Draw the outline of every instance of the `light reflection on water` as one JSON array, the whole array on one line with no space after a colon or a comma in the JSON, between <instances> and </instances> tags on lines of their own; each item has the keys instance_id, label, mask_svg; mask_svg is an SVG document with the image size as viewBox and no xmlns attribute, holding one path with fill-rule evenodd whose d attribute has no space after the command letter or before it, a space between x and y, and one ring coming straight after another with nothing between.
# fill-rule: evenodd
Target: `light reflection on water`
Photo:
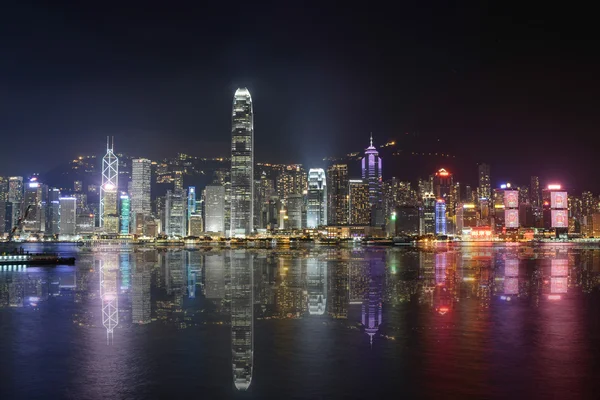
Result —
<instances>
[{"instance_id":1,"label":"light reflection on water","mask_svg":"<svg viewBox=\"0 0 600 400\"><path fill-rule=\"evenodd\" d=\"M314 247L262 250L196 250L143 248L67 248L77 256L76 267L36 268L0 266L0 331L2 362L0 395L27 397L36 394L72 398L125 397L158 398L167 393L185 394L198 389L221 398L240 395L242 390L255 398L296 396L309 398L347 396L362 398L394 388L399 378L407 394L427 398L442 392L453 396L502 397L514 395L536 397L541 393L587 396L599 387L588 377L598 361L599 314L597 308L600 279L600 251L572 246L545 247L491 246L423 249ZM21 370L34 365L38 375L29 385ZM358 385L366 373L373 384L370 391ZM63 369L57 374L42 366L51 362ZM309 378L310 387L301 383Z\"/></svg>"}]
</instances>

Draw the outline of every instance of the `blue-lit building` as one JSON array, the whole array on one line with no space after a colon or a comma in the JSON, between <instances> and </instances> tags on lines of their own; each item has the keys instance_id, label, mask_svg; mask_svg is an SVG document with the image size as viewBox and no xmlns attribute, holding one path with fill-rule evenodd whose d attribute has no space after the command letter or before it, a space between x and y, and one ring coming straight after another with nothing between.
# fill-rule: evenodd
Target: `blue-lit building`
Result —
<instances>
[{"instance_id":1,"label":"blue-lit building","mask_svg":"<svg viewBox=\"0 0 600 400\"><path fill-rule=\"evenodd\" d=\"M127 235L130 233L131 213L131 203L130 198L127 194L123 193L120 197L121 203L121 220L120 233L123 235Z\"/></svg>"},{"instance_id":2,"label":"blue-lit building","mask_svg":"<svg viewBox=\"0 0 600 400\"><path fill-rule=\"evenodd\" d=\"M446 235L446 202L441 198L437 200L435 210L435 226L436 228L435 233L438 235Z\"/></svg>"}]
</instances>

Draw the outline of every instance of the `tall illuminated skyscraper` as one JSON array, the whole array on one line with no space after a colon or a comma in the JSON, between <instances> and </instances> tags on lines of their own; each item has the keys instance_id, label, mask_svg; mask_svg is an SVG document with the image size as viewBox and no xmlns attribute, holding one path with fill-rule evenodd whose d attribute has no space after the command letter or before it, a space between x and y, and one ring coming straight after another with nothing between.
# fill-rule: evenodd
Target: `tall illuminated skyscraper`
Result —
<instances>
[{"instance_id":1,"label":"tall illuminated skyscraper","mask_svg":"<svg viewBox=\"0 0 600 400\"><path fill-rule=\"evenodd\" d=\"M325 172L322 168L311 169L309 171L307 202L307 228L316 228L320 226L327 225L327 188Z\"/></svg>"},{"instance_id":2,"label":"tall illuminated skyscraper","mask_svg":"<svg viewBox=\"0 0 600 400\"><path fill-rule=\"evenodd\" d=\"M99 226L103 228L105 219L109 215L117 216L117 201L118 179L118 159L113 151L114 147L114 138L112 138L112 142L107 136L107 151L102 161L102 184L100 190L100 195Z\"/></svg>"},{"instance_id":3,"label":"tall illuminated skyscraper","mask_svg":"<svg viewBox=\"0 0 600 400\"><path fill-rule=\"evenodd\" d=\"M132 170L131 191L129 194L131 197L131 210L132 220L135 226L139 225L138 218L143 218L151 214L151 161L144 158L132 160Z\"/></svg>"},{"instance_id":4,"label":"tall illuminated skyscraper","mask_svg":"<svg viewBox=\"0 0 600 400\"><path fill-rule=\"evenodd\" d=\"M205 231L223 234L225 233L225 212L224 208L225 204L225 187L219 184L206 185L205 192L204 207L205 213L204 215Z\"/></svg>"},{"instance_id":5,"label":"tall illuminated skyscraper","mask_svg":"<svg viewBox=\"0 0 600 400\"><path fill-rule=\"evenodd\" d=\"M490 165L482 163L478 165L479 192L479 198L491 199L491 192L490 169ZM467 202L472 201L469 199L467 199Z\"/></svg>"},{"instance_id":6,"label":"tall illuminated skyscraper","mask_svg":"<svg viewBox=\"0 0 600 400\"><path fill-rule=\"evenodd\" d=\"M176 189L175 191L168 190L166 195L165 206L165 234L169 236L175 236L186 237L186 210L185 193Z\"/></svg>"},{"instance_id":7,"label":"tall illuminated skyscraper","mask_svg":"<svg viewBox=\"0 0 600 400\"><path fill-rule=\"evenodd\" d=\"M384 217L382 199L382 161L376 149L373 145L373 139L371 134L370 145L365 151L365 156L362 160L362 178L369 186L369 201L371 208L371 225L376 226L380 226L384 224Z\"/></svg>"},{"instance_id":8,"label":"tall illuminated skyscraper","mask_svg":"<svg viewBox=\"0 0 600 400\"><path fill-rule=\"evenodd\" d=\"M348 209L349 193L348 166L345 164L334 164L328 168L327 174L328 184L328 223L332 225L347 225L349 222L349 207Z\"/></svg>"},{"instance_id":9,"label":"tall illuminated skyscraper","mask_svg":"<svg viewBox=\"0 0 600 400\"><path fill-rule=\"evenodd\" d=\"M120 233L123 235L127 235L130 233L131 213L131 202L129 197L125 192L120 196L121 202L121 213L120 220L121 224Z\"/></svg>"},{"instance_id":10,"label":"tall illuminated skyscraper","mask_svg":"<svg viewBox=\"0 0 600 400\"><path fill-rule=\"evenodd\" d=\"M232 119L231 176L231 213L230 236L244 236L249 235L253 232L254 176L254 141L253 110L250 92L245 88L238 88L235 93L233 102Z\"/></svg>"}]
</instances>

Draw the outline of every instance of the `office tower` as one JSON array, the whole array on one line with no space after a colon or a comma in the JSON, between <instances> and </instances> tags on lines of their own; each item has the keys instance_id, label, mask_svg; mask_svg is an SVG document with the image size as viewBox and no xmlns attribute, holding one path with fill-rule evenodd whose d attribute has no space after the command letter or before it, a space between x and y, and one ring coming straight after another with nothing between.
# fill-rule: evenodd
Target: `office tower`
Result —
<instances>
[{"instance_id":1,"label":"office tower","mask_svg":"<svg viewBox=\"0 0 600 400\"><path fill-rule=\"evenodd\" d=\"M451 196L453 185L453 177L451 173L443 168L437 171L433 179L433 185L434 195L439 199L444 199L446 203Z\"/></svg>"},{"instance_id":2,"label":"office tower","mask_svg":"<svg viewBox=\"0 0 600 400\"><path fill-rule=\"evenodd\" d=\"M204 209L205 231L207 232L223 234L225 233L225 224L224 226L225 218L224 211L225 189L222 185L216 184L206 185L204 200Z\"/></svg>"},{"instance_id":3,"label":"office tower","mask_svg":"<svg viewBox=\"0 0 600 400\"><path fill-rule=\"evenodd\" d=\"M64 235L76 235L76 197L59 197L60 216L59 231L61 236Z\"/></svg>"},{"instance_id":4,"label":"office tower","mask_svg":"<svg viewBox=\"0 0 600 400\"><path fill-rule=\"evenodd\" d=\"M289 195L296 194L301 194L307 190L307 173L301 165L290 165L285 167L284 171L279 174L276 179L277 194L282 199L286 199Z\"/></svg>"},{"instance_id":5,"label":"office tower","mask_svg":"<svg viewBox=\"0 0 600 400\"><path fill-rule=\"evenodd\" d=\"M369 190L369 184L360 180L349 180L349 198L348 202L349 214L349 225L370 225L370 215Z\"/></svg>"},{"instance_id":6,"label":"office tower","mask_svg":"<svg viewBox=\"0 0 600 400\"><path fill-rule=\"evenodd\" d=\"M289 229L300 229L304 228L303 223L303 219L304 197L302 194L291 194L287 196L286 205Z\"/></svg>"},{"instance_id":7,"label":"office tower","mask_svg":"<svg viewBox=\"0 0 600 400\"><path fill-rule=\"evenodd\" d=\"M490 199L491 197L491 190L490 169L490 165L483 163L478 165L478 174L479 194L479 198L483 198ZM467 201L471 201L469 198Z\"/></svg>"},{"instance_id":8,"label":"office tower","mask_svg":"<svg viewBox=\"0 0 600 400\"><path fill-rule=\"evenodd\" d=\"M370 140L370 145L365 151L365 157L362 158L362 178L369 186L369 201L371 208L371 226L381 226L385 223L384 218L382 199L382 161L376 149L373 145L372 134Z\"/></svg>"},{"instance_id":9,"label":"office tower","mask_svg":"<svg viewBox=\"0 0 600 400\"><path fill-rule=\"evenodd\" d=\"M191 236L197 237L201 237L203 232L203 220L201 214L191 214L188 220L188 235Z\"/></svg>"},{"instance_id":10,"label":"office tower","mask_svg":"<svg viewBox=\"0 0 600 400\"><path fill-rule=\"evenodd\" d=\"M549 229L553 228L557 230L557 233L565 232L568 227L568 196L567 191L561 188L561 185L555 184L550 184L547 188L542 190L543 220L544 228Z\"/></svg>"},{"instance_id":11,"label":"office tower","mask_svg":"<svg viewBox=\"0 0 600 400\"><path fill-rule=\"evenodd\" d=\"M9 223L10 229L16 226L21 215L21 211L23 199L23 177L19 176L9 177L8 188L8 202L11 203L11 214L9 217L10 222Z\"/></svg>"},{"instance_id":12,"label":"office tower","mask_svg":"<svg viewBox=\"0 0 600 400\"><path fill-rule=\"evenodd\" d=\"M130 197L132 221L135 226L139 225L138 219L143 219L151 214L152 210L151 205L151 161L144 158L132 159L132 173Z\"/></svg>"},{"instance_id":13,"label":"office tower","mask_svg":"<svg viewBox=\"0 0 600 400\"><path fill-rule=\"evenodd\" d=\"M12 203L21 203L23 200L23 177L19 176L9 177L8 201Z\"/></svg>"},{"instance_id":14,"label":"office tower","mask_svg":"<svg viewBox=\"0 0 600 400\"><path fill-rule=\"evenodd\" d=\"M187 206L187 216L188 220L190 219L191 215L196 213L197 202L196 199L196 189L194 186L190 186L188 189Z\"/></svg>"},{"instance_id":15,"label":"office tower","mask_svg":"<svg viewBox=\"0 0 600 400\"><path fill-rule=\"evenodd\" d=\"M474 194L471 186L470 185L466 185L465 187L465 191L464 202L473 203L475 203Z\"/></svg>"},{"instance_id":16,"label":"office tower","mask_svg":"<svg viewBox=\"0 0 600 400\"><path fill-rule=\"evenodd\" d=\"M325 172L322 168L311 168L309 171L307 199L307 227L313 229L322 226L327 225L327 188Z\"/></svg>"},{"instance_id":17,"label":"office tower","mask_svg":"<svg viewBox=\"0 0 600 400\"><path fill-rule=\"evenodd\" d=\"M430 177L430 179L419 179L418 182L418 195L421 199L422 198L424 197L426 193L433 193L433 177Z\"/></svg>"},{"instance_id":18,"label":"office tower","mask_svg":"<svg viewBox=\"0 0 600 400\"><path fill-rule=\"evenodd\" d=\"M476 205L473 203L462 203L457 206L456 212L456 222L457 234L463 234L463 229L476 227L478 222L478 218Z\"/></svg>"},{"instance_id":19,"label":"office tower","mask_svg":"<svg viewBox=\"0 0 600 400\"><path fill-rule=\"evenodd\" d=\"M120 197L121 205L121 221L120 233L123 235L127 235L130 233L131 217L131 202L130 198L127 194L123 193Z\"/></svg>"},{"instance_id":20,"label":"office tower","mask_svg":"<svg viewBox=\"0 0 600 400\"><path fill-rule=\"evenodd\" d=\"M417 207L408 205L397 206L392 215L391 220L393 228L393 233L397 235L418 235L420 232L420 212Z\"/></svg>"},{"instance_id":21,"label":"office tower","mask_svg":"<svg viewBox=\"0 0 600 400\"><path fill-rule=\"evenodd\" d=\"M348 172L348 168L346 164L334 164L327 169L327 177L328 181L327 185L328 189L328 216L327 220L329 225L346 225L349 223L348 194L349 187Z\"/></svg>"},{"instance_id":22,"label":"office tower","mask_svg":"<svg viewBox=\"0 0 600 400\"><path fill-rule=\"evenodd\" d=\"M118 180L118 159L114 153L114 137L111 142L107 136L107 151L102 161L102 183L100 189L100 195L99 226L103 228L106 216L117 217L117 202Z\"/></svg>"},{"instance_id":23,"label":"office tower","mask_svg":"<svg viewBox=\"0 0 600 400\"><path fill-rule=\"evenodd\" d=\"M46 215L46 233L51 235L55 235L60 233L60 200L61 194L59 189L55 188L50 188L48 192L48 199Z\"/></svg>"},{"instance_id":24,"label":"office tower","mask_svg":"<svg viewBox=\"0 0 600 400\"><path fill-rule=\"evenodd\" d=\"M6 213L8 201L8 179L0 176L0 236L10 231L10 227L6 227L10 224L7 222Z\"/></svg>"},{"instance_id":25,"label":"office tower","mask_svg":"<svg viewBox=\"0 0 600 400\"><path fill-rule=\"evenodd\" d=\"M306 259L307 299L308 303L307 307L309 315L324 315L327 308L327 296L328 282L327 261L319 258L311 257Z\"/></svg>"},{"instance_id":26,"label":"office tower","mask_svg":"<svg viewBox=\"0 0 600 400\"><path fill-rule=\"evenodd\" d=\"M168 190L166 195L165 208L165 234L168 236L173 236L186 237L186 197L184 192L180 191L174 191Z\"/></svg>"},{"instance_id":27,"label":"office tower","mask_svg":"<svg viewBox=\"0 0 600 400\"><path fill-rule=\"evenodd\" d=\"M238 88L234 96L232 118L231 177L231 217L230 236L244 236L252 234L253 230L254 180L254 134L252 101L250 93L247 88Z\"/></svg>"},{"instance_id":28,"label":"office tower","mask_svg":"<svg viewBox=\"0 0 600 400\"><path fill-rule=\"evenodd\" d=\"M32 180L25 185L23 200L23 212L27 214L23 220L22 231L32 233L43 232L45 229L45 206L47 202L47 186L42 184L37 181L37 178L32 178Z\"/></svg>"},{"instance_id":29,"label":"office tower","mask_svg":"<svg viewBox=\"0 0 600 400\"><path fill-rule=\"evenodd\" d=\"M79 180L75 180L77 181L74 181L74 192L79 193L79 192L83 192L83 182Z\"/></svg>"},{"instance_id":30,"label":"office tower","mask_svg":"<svg viewBox=\"0 0 600 400\"><path fill-rule=\"evenodd\" d=\"M231 348L234 386L239 390L247 390L251 384L253 367L254 335L254 289L253 258L252 254L244 250L235 250L230 252L231 267L230 271L231 327Z\"/></svg>"},{"instance_id":31,"label":"office tower","mask_svg":"<svg viewBox=\"0 0 600 400\"><path fill-rule=\"evenodd\" d=\"M435 197L433 193L424 193L423 200L423 228L422 230L425 235L436 235L436 206L437 202Z\"/></svg>"},{"instance_id":32,"label":"office tower","mask_svg":"<svg viewBox=\"0 0 600 400\"><path fill-rule=\"evenodd\" d=\"M535 176L531 176L530 181L530 200L531 204L535 207L541 207L540 192L540 186L539 177Z\"/></svg>"},{"instance_id":33,"label":"office tower","mask_svg":"<svg viewBox=\"0 0 600 400\"><path fill-rule=\"evenodd\" d=\"M435 214L436 234L439 235L446 235L446 202L442 199L437 199L436 202Z\"/></svg>"}]
</instances>

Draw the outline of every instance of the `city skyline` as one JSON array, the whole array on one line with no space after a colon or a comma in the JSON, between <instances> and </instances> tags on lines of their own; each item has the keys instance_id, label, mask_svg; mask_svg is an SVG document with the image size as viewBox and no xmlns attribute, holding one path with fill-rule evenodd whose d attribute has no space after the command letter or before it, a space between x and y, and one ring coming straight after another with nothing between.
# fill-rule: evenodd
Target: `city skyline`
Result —
<instances>
[{"instance_id":1,"label":"city skyline","mask_svg":"<svg viewBox=\"0 0 600 400\"><path fill-rule=\"evenodd\" d=\"M365 133L373 132L378 141L397 140L404 151L451 153L467 166L486 161L495 171L505 171L507 180L522 181L521 171L571 182L581 188L595 176L583 160L594 157L592 143L598 126L595 70L598 61L585 43L558 40L575 34L554 20L564 17L548 9L519 10L524 16L503 26L484 4L453 9L451 18L407 5L398 20L366 10L347 9L348 18L377 22L375 30L360 24L347 24L335 9L324 5L318 12L292 5L244 6L232 12L219 5L167 11L150 6L141 11L127 8L95 10L88 5L42 9L15 5L5 11L11 20L0 46L13 57L0 65L0 79L5 89L0 96L0 131L6 137L27 138L28 157L21 157L19 151L6 152L0 160L3 175L24 175L31 170L44 173L59 160L96 152L97 142L107 135L116 136L121 150L155 160L183 150L200 156L227 155L230 94L238 87L248 87L259 107L256 111L256 161L315 165L325 157L362 150ZM288 21L292 36L278 34L284 27L276 21ZM228 30L227 26L246 26L244 35ZM550 137L566 138L569 148L568 153L561 141L545 140ZM116 16L129 10L127 24ZM438 165L458 171L462 165ZM305 20L316 22L306 31ZM181 29L188 29L190 34L180 35ZM486 146L493 139L499 146ZM394 30L401 25L401 36Z\"/></svg>"}]
</instances>

